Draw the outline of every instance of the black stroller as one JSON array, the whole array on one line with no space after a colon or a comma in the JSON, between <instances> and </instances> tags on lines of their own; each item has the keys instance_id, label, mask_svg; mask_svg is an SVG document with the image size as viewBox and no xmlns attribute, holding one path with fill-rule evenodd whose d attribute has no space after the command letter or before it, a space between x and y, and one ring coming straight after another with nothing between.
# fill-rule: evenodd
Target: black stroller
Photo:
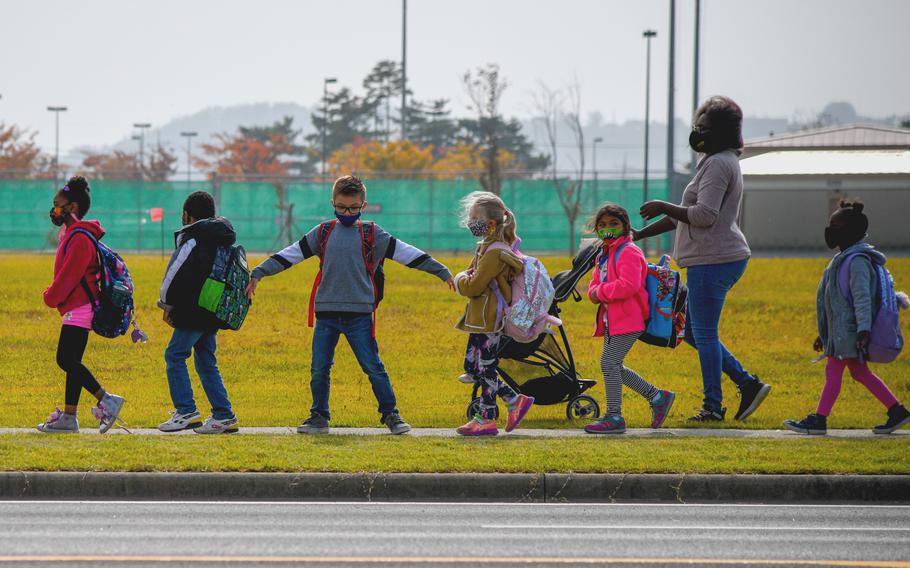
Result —
<instances>
[{"instance_id":1,"label":"black stroller","mask_svg":"<svg viewBox=\"0 0 910 568\"><path fill-rule=\"evenodd\" d=\"M499 350L500 362L497 370L502 380L518 393L533 397L536 405L549 405L567 403L566 414L569 420L594 419L600 417L600 406L592 396L583 393L596 384L596 380L582 378L577 371L568 338L563 325L554 333L543 333L530 343L521 343L503 335ZM577 282L592 269L598 252L598 246L590 245L580 250L573 260L573 269L561 272L552 277L555 293L550 313L559 318L560 311L559 304L571 297L577 302L583 299L576 289ZM472 398L466 413L469 420L479 412L480 399L479 395L480 383L475 381L472 392Z\"/></svg>"}]
</instances>

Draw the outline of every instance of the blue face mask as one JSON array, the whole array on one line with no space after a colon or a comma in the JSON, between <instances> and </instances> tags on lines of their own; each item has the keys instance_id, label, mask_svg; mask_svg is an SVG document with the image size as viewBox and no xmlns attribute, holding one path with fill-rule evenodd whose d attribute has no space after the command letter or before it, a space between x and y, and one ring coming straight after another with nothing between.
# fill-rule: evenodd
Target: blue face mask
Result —
<instances>
[{"instance_id":1,"label":"blue face mask","mask_svg":"<svg viewBox=\"0 0 910 568\"><path fill-rule=\"evenodd\" d=\"M353 215L346 215L335 212L336 218L340 221L342 225L347 226L351 226L356 223L361 216L361 212Z\"/></svg>"}]
</instances>

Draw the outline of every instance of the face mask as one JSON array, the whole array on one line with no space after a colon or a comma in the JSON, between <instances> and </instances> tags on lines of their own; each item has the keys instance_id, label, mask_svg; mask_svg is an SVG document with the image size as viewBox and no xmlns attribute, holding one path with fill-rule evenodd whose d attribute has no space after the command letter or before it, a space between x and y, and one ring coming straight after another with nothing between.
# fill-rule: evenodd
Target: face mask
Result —
<instances>
[{"instance_id":1,"label":"face mask","mask_svg":"<svg viewBox=\"0 0 910 568\"><path fill-rule=\"evenodd\" d=\"M469 229L473 236L478 237L486 236L489 231L489 222L481 220L475 220L468 223L467 228Z\"/></svg>"},{"instance_id":2,"label":"face mask","mask_svg":"<svg viewBox=\"0 0 910 568\"><path fill-rule=\"evenodd\" d=\"M831 249L839 248L842 250L847 248L862 239L865 236L847 228L835 228L827 225L824 232L826 245Z\"/></svg>"},{"instance_id":3,"label":"face mask","mask_svg":"<svg viewBox=\"0 0 910 568\"><path fill-rule=\"evenodd\" d=\"M347 226L352 226L361 217L361 213L350 215L346 215L335 212L336 218L340 221L342 225Z\"/></svg>"},{"instance_id":4,"label":"face mask","mask_svg":"<svg viewBox=\"0 0 910 568\"><path fill-rule=\"evenodd\" d=\"M623 228L604 228L596 230L596 234L601 240L614 239L621 237L623 233Z\"/></svg>"},{"instance_id":5,"label":"face mask","mask_svg":"<svg viewBox=\"0 0 910 568\"><path fill-rule=\"evenodd\" d=\"M65 220L69 215L69 213L65 212L62 207L54 207L50 209L49 216L52 222L56 226L62 226Z\"/></svg>"},{"instance_id":6,"label":"face mask","mask_svg":"<svg viewBox=\"0 0 910 568\"><path fill-rule=\"evenodd\" d=\"M696 153L707 153L708 139L710 131L706 130L698 130L694 129L690 132L689 141L690 146Z\"/></svg>"}]
</instances>

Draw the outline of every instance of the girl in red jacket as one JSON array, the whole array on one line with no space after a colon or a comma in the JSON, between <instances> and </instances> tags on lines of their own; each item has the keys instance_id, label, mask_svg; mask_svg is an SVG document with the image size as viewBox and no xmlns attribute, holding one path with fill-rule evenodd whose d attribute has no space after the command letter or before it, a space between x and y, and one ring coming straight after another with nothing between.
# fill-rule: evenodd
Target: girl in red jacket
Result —
<instances>
[{"instance_id":1,"label":"girl in red jacket","mask_svg":"<svg viewBox=\"0 0 910 568\"><path fill-rule=\"evenodd\" d=\"M104 433L114 424L124 403L124 398L105 391L82 362L92 324L92 300L100 295L98 280L100 267L97 251L90 237L77 229L86 231L99 240L105 234L98 221L80 221L90 208L90 189L85 177L75 176L55 195L50 217L54 225L61 226L58 249L55 256L53 283L44 291L44 301L47 306L57 309L63 318L57 350L57 364L66 374L65 403L64 410L56 409L45 422L38 425L38 430L50 433L65 433L78 432L77 409L82 388L92 394L99 402L92 410L93 415L101 421L100 432Z\"/></svg>"},{"instance_id":2,"label":"girl in red jacket","mask_svg":"<svg viewBox=\"0 0 910 568\"><path fill-rule=\"evenodd\" d=\"M585 427L586 432L594 434L623 434L627 428L621 413L622 385L627 386L649 400L652 413L651 428L658 428L663 424L675 399L675 393L657 389L632 370L624 366L625 357L645 329L649 313L648 295L645 286L648 268L643 252L631 241L629 216L626 210L619 205L608 203L600 208L591 222L591 227L603 242L602 249L598 254L588 292L589 299L598 306L594 337L604 337L601 367L604 378L607 403L607 411L602 419Z\"/></svg>"}]
</instances>

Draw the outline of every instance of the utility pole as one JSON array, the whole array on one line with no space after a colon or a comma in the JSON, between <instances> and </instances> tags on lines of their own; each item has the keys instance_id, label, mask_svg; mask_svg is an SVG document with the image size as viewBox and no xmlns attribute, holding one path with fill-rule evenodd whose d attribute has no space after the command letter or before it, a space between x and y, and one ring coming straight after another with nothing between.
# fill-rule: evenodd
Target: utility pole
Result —
<instances>
[{"instance_id":1,"label":"utility pole","mask_svg":"<svg viewBox=\"0 0 910 568\"><path fill-rule=\"evenodd\" d=\"M187 186L189 187L191 180L191 139L199 134L195 131L185 131L180 133L181 136L186 138L187 142Z\"/></svg>"},{"instance_id":2,"label":"utility pole","mask_svg":"<svg viewBox=\"0 0 910 568\"><path fill-rule=\"evenodd\" d=\"M693 116L699 105L699 97L700 51L700 36L701 32L700 19L700 12L701 0L695 0L694 38L693 84ZM697 154L692 150L690 169L690 173L694 176L697 165Z\"/></svg>"},{"instance_id":3,"label":"utility pole","mask_svg":"<svg viewBox=\"0 0 910 568\"><path fill-rule=\"evenodd\" d=\"M406 134L407 130L406 125L407 63L406 52L407 54L407 0L402 0L402 36L401 85L401 140L406 139Z\"/></svg>"},{"instance_id":4,"label":"utility pole","mask_svg":"<svg viewBox=\"0 0 910 568\"><path fill-rule=\"evenodd\" d=\"M322 165L321 169L322 175L322 182L325 183L326 179L326 169L327 155L326 144L327 130L329 117L327 97L328 93L327 89L329 84L337 83L337 78L324 78L323 114L322 143L322 152L321 159Z\"/></svg>"},{"instance_id":5,"label":"utility pole","mask_svg":"<svg viewBox=\"0 0 910 568\"><path fill-rule=\"evenodd\" d=\"M137 189L137 251L141 252L142 236L142 223L144 219L142 208L142 194L144 190L144 149L145 133L147 129L151 127L151 123L135 123L132 125L140 131L139 140L140 145L139 166L139 177L140 183Z\"/></svg>"},{"instance_id":6,"label":"utility pole","mask_svg":"<svg viewBox=\"0 0 910 568\"><path fill-rule=\"evenodd\" d=\"M666 162L668 198L670 197L669 192L672 192L674 173L674 149L675 144L674 135L675 108L675 12L676 0L670 0L669 39L668 80L668 107L667 130L667 153Z\"/></svg>"},{"instance_id":7,"label":"utility pole","mask_svg":"<svg viewBox=\"0 0 910 568\"><path fill-rule=\"evenodd\" d=\"M66 106L48 106L47 110L55 113L55 157L54 162L55 186L59 178L59 118L60 112L68 111Z\"/></svg>"},{"instance_id":8,"label":"utility pole","mask_svg":"<svg viewBox=\"0 0 910 568\"><path fill-rule=\"evenodd\" d=\"M650 72L651 50L651 39L657 36L657 32L653 30L645 30L642 35L646 38L646 79L645 112L644 160L643 175L643 193L642 198L643 202L648 202L648 180L649 158L649 133L650 111Z\"/></svg>"}]
</instances>

